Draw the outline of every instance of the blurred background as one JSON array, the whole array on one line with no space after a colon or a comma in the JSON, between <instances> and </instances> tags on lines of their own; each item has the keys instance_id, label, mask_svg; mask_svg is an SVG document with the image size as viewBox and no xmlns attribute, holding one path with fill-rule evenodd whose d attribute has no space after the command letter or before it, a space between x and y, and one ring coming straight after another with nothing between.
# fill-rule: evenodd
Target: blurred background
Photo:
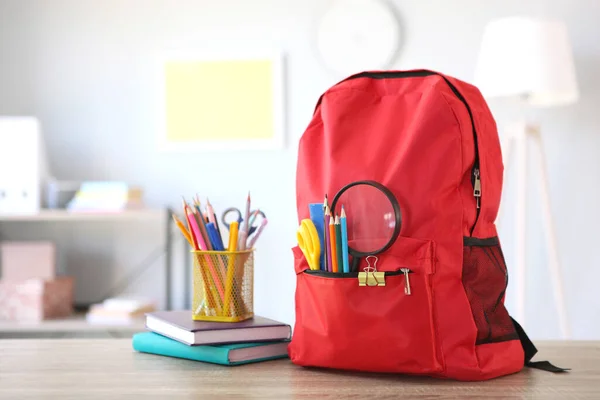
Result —
<instances>
[{"instance_id":1,"label":"blurred background","mask_svg":"<svg viewBox=\"0 0 600 400\"><path fill-rule=\"evenodd\" d=\"M230 206L243 207L249 189L253 205L267 213L269 224L257 248L255 267L255 313L293 324L295 279L290 248L296 243L295 171L298 140L309 122L318 97L327 88L359 68L434 69L474 84L483 54L503 54L499 62L509 60L532 74L530 80L543 75L547 65L565 66L559 72L550 69L546 84L565 74L577 96L552 107L532 107L526 100L490 97L488 101L504 142L516 121L527 121L539 129L547 174L540 176L538 151L523 159L513 150L511 156L528 164L526 180L507 166L499 231L510 274L507 303L510 314L519 314L531 338L557 339L565 336L564 323L568 322L568 338L597 340L600 336L600 297L596 295L600 269L600 253L595 252L596 227L600 218L600 163L596 154L600 149L600 79L599 2L595 0L490 0L413 0L367 1L281 0L160 1L156 0L0 0L0 211L3 271L0 286L0 337L108 335L123 336L144 328L133 313L88 315L89 306L125 296L139 308L189 308L189 282L185 243L170 220L170 209L181 211L181 196L209 198L218 213ZM179 139L164 133L165 93L171 83L163 72L166 61L175 59L250 59L269 54L270 70L277 93L272 116L279 128L257 147L237 138L229 143L214 143L168 147ZM568 42L561 54L502 53L502 28L496 42L483 40L491 21L514 16L558 20L566 29ZM543 184L546 180L556 239L548 245ZM520 296L515 276L526 276ZM21 277L23 262L37 266ZM526 183L527 192L519 198L519 182ZM526 229L514 219L515 215L524 215ZM526 254L517 245L516 238L524 238ZM11 201L11 191L18 191L21 201ZM550 29L549 41L557 31L560 41L562 29ZM544 36L534 43L546 46Z\"/></svg>"}]
</instances>

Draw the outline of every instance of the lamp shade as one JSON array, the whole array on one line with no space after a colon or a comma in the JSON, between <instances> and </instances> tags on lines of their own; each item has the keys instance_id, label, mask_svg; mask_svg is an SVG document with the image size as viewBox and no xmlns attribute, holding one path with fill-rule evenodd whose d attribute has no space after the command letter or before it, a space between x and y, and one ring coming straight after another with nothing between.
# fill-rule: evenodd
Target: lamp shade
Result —
<instances>
[{"instance_id":1,"label":"lamp shade","mask_svg":"<svg viewBox=\"0 0 600 400\"><path fill-rule=\"evenodd\" d=\"M479 88L484 96L489 98L494 97L519 96L524 97L529 104L536 106L558 106L576 102L579 96L572 52L566 27L561 21L543 20L525 17L510 17L492 21L486 26L477 63L474 82Z\"/></svg>"}]
</instances>

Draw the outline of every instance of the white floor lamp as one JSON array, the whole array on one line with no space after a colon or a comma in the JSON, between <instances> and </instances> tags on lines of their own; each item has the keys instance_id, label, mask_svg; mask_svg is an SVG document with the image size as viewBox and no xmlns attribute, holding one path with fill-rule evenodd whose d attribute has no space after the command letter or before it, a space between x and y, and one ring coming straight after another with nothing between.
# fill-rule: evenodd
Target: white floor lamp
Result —
<instances>
[{"instance_id":1,"label":"white floor lamp","mask_svg":"<svg viewBox=\"0 0 600 400\"><path fill-rule=\"evenodd\" d=\"M572 53L566 28L561 22L522 17L511 17L493 21L486 27L483 38L474 81L486 98L501 97L513 97L523 99L529 106L544 107L553 107L575 103L579 96ZM567 339L570 334L561 275L557 239L552 215L545 155L539 125L522 121L509 127L503 147L505 164L509 162L514 149L516 154L517 196L515 216L516 220L516 244L517 320L523 324L525 319L526 285L526 215L528 142L532 142L539 153L539 180L541 189L547 249L554 298L562 336Z\"/></svg>"}]
</instances>

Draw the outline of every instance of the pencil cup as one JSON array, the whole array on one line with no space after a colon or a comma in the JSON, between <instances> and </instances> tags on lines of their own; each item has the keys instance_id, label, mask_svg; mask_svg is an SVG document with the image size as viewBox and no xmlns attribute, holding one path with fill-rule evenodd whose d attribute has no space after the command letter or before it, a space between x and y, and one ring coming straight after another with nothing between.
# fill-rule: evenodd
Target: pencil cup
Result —
<instances>
[{"instance_id":1,"label":"pencil cup","mask_svg":"<svg viewBox=\"0 0 600 400\"><path fill-rule=\"evenodd\" d=\"M225 322L236 322L248 319L253 317L253 283L254 249L242 251L192 251L194 261L193 280L192 319L199 320Z\"/></svg>"}]
</instances>

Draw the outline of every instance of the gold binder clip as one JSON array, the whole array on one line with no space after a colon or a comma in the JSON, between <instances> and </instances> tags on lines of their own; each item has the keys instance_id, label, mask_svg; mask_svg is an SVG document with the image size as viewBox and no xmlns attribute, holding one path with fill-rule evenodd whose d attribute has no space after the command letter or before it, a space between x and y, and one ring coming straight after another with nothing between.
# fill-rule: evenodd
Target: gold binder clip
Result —
<instances>
[{"instance_id":1,"label":"gold binder clip","mask_svg":"<svg viewBox=\"0 0 600 400\"><path fill-rule=\"evenodd\" d=\"M359 286L385 286L385 272L378 272L376 268L376 264L378 259L374 256L369 256L366 258L368 266L364 268L364 272L359 272L358 276ZM375 260L373 267L370 263L369 258L374 258Z\"/></svg>"}]
</instances>

